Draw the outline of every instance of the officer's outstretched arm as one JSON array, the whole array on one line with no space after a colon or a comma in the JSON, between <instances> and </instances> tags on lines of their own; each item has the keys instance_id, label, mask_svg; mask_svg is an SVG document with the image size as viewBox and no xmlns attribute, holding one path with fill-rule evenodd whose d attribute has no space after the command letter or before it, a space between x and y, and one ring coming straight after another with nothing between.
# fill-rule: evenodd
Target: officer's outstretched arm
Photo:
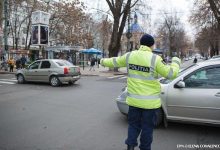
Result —
<instances>
[{"instance_id":1,"label":"officer's outstretched arm","mask_svg":"<svg viewBox=\"0 0 220 150\"><path fill-rule=\"evenodd\" d=\"M126 67L126 59L127 53L122 56L109 58L104 58L100 60L100 64L103 66L112 68L117 67Z\"/></svg>"},{"instance_id":2,"label":"officer's outstretched arm","mask_svg":"<svg viewBox=\"0 0 220 150\"><path fill-rule=\"evenodd\" d=\"M162 59L161 57L157 57L156 66L156 72L160 74L162 76L169 79L173 79L176 78L179 72L181 60L177 57L173 57L172 59L172 63L169 65L165 64Z\"/></svg>"}]
</instances>

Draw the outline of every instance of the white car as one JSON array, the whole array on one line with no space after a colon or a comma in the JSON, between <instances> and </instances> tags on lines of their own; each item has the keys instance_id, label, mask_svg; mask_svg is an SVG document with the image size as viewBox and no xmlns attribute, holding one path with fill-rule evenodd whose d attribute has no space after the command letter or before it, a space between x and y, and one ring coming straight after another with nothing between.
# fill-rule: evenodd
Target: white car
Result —
<instances>
[{"instance_id":1,"label":"white car","mask_svg":"<svg viewBox=\"0 0 220 150\"><path fill-rule=\"evenodd\" d=\"M220 125L220 65L220 61L205 61L193 65L186 69L182 70L177 78L173 80L163 79L160 80L161 84L161 91L162 107L157 115L158 116L157 125L159 125L163 120L168 121L186 122L204 124ZM116 102L120 112L124 114L128 114L128 106L125 101L126 97L127 89L125 88L120 96L116 100Z\"/></svg>"},{"instance_id":2,"label":"white car","mask_svg":"<svg viewBox=\"0 0 220 150\"><path fill-rule=\"evenodd\" d=\"M207 60L209 61L213 61L220 60L220 55L216 55L211 58Z\"/></svg>"}]
</instances>

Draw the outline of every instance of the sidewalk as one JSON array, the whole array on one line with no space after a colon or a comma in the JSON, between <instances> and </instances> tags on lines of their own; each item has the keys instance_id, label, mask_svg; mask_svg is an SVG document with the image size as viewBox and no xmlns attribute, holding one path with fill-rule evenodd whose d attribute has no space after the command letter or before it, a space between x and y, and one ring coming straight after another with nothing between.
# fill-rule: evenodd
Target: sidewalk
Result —
<instances>
[{"instance_id":1,"label":"sidewalk","mask_svg":"<svg viewBox=\"0 0 220 150\"><path fill-rule=\"evenodd\" d=\"M99 68L97 66L93 67L95 68L95 71L89 71L90 67L88 66L84 67L84 70L83 67L80 67L80 71L82 76L108 76L106 77L110 76L119 75L126 74L127 71L126 68L121 68L120 67L119 72L109 71L109 68L105 67L104 67L100 65ZM16 69L14 69L14 72L9 72L9 69L8 71L0 70L0 74L14 74L16 73Z\"/></svg>"},{"instance_id":2,"label":"sidewalk","mask_svg":"<svg viewBox=\"0 0 220 150\"><path fill-rule=\"evenodd\" d=\"M126 68L120 68L118 72L111 71L110 72L108 67L104 67L100 65L99 68L96 66L95 67L95 71L89 71L90 67L89 66L84 68L84 71L82 66L81 68L80 66L80 71L82 75L87 76L110 76L126 74L127 71Z\"/></svg>"}]
</instances>

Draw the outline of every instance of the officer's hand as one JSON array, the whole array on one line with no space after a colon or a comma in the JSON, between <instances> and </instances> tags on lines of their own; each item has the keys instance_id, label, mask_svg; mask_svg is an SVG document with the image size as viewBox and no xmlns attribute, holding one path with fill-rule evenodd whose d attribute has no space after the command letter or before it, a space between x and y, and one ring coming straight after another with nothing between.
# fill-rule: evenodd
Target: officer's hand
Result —
<instances>
[{"instance_id":1,"label":"officer's hand","mask_svg":"<svg viewBox=\"0 0 220 150\"><path fill-rule=\"evenodd\" d=\"M174 62L177 63L180 67L181 61L178 57L177 57L173 57L172 59L172 63Z\"/></svg>"},{"instance_id":2,"label":"officer's hand","mask_svg":"<svg viewBox=\"0 0 220 150\"><path fill-rule=\"evenodd\" d=\"M103 63L104 61L103 57L100 61L100 65L103 66L105 65Z\"/></svg>"}]
</instances>

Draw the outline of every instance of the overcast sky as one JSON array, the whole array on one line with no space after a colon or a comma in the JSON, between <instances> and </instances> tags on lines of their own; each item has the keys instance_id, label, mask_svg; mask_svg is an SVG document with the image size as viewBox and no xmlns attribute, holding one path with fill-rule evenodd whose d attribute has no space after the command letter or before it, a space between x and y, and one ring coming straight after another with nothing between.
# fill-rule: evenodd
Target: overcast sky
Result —
<instances>
[{"instance_id":1,"label":"overcast sky","mask_svg":"<svg viewBox=\"0 0 220 150\"><path fill-rule=\"evenodd\" d=\"M161 19L162 15L161 11L164 10L169 13L173 13L175 9L177 11L181 21L185 26L185 28L189 36L193 37L193 27L189 24L188 20L189 14L190 16L190 11L192 8L193 0L147 0L152 8L152 10L150 14L151 20L151 28L152 28L158 23L163 20ZM106 0L92 0L94 1L88 0L80 0L83 1L88 8L89 11L93 13L97 11L94 9L100 9L104 11L108 11L109 10ZM139 16L139 22L142 26L146 24L143 20L145 20Z\"/></svg>"}]
</instances>

